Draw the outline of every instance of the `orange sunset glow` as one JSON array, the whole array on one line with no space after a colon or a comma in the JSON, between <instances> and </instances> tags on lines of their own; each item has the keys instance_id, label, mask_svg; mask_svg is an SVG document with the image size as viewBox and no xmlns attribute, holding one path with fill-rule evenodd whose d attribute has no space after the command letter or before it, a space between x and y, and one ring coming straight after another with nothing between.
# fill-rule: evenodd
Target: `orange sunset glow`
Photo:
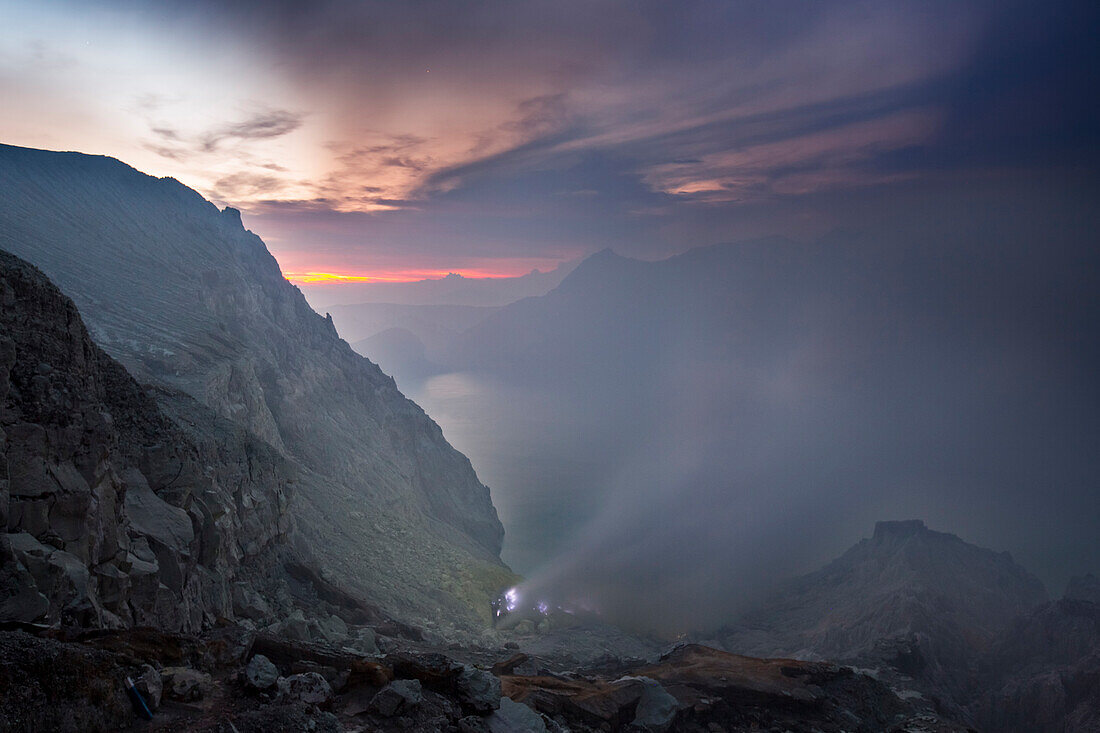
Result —
<instances>
[{"instance_id":1,"label":"orange sunset glow","mask_svg":"<svg viewBox=\"0 0 1100 733\"><path fill-rule=\"evenodd\" d=\"M457 271L435 270L410 270L408 271L387 271L372 273L341 273L310 271L284 271L283 275L289 281L296 284L330 284L353 283L410 282L442 279L450 275L473 279L514 277L523 274L522 272L506 272L482 270L465 270Z\"/></svg>"}]
</instances>

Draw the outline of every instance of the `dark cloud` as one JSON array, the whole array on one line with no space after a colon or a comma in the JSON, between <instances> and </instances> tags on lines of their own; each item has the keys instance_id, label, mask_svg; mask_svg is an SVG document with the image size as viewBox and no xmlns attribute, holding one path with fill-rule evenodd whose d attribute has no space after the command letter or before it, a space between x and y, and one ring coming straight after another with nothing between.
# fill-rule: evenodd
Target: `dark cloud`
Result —
<instances>
[{"instance_id":1,"label":"dark cloud","mask_svg":"<svg viewBox=\"0 0 1100 733\"><path fill-rule=\"evenodd\" d=\"M181 141L181 134L175 129L164 127L154 127L150 130L157 136L166 140L173 141Z\"/></svg>"},{"instance_id":2,"label":"dark cloud","mask_svg":"<svg viewBox=\"0 0 1100 733\"><path fill-rule=\"evenodd\" d=\"M160 156L168 159L180 161L190 157L191 153L187 150L177 147L171 147L149 143L145 143L143 147L155 153Z\"/></svg>"},{"instance_id":3,"label":"dark cloud","mask_svg":"<svg viewBox=\"0 0 1100 733\"><path fill-rule=\"evenodd\" d=\"M936 180L947 173L967 178L990 168L1066 164L1097 148L1096 53L1090 37L1099 13L1092 3L1069 0L1042 4L984 0L741 4L633 2L492 2L462 7L443 2L326 2L170 3L140 10L169 28L200 27L264 60L327 116L335 166L313 182L316 201L332 201L340 209L414 206L425 216L445 216L459 201L512 212L516 248L528 249L528 232L561 214L548 195L571 190L599 190L602 204L583 246L614 244L632 236L635 212L691 219L702 244L725 237L707 222L747 217L746 207L774 207L834 190L850 192ZM200 149L215 153L228 140L259 141L291 132L303 123L301 115L276 110L207 131L197 138ZM692 213L701 205L723 208L721 213ZM686 246L667 237L664 252ZM563 225L562 240L576 232L571 223ZM449 121L472 116L464 127Z\"/></svg>"},{"instance_id":4,"label":"dark cloud","mask_svg":"<svg viewBox=\"0 0 1100 733\"><path fill-rule=\"evenodd\" d=\"M224 140L259 140L280 137L296 130L301 126L303 115L284 110L272 110L254 114L245 120L225 125L202 134L199 139L203 151L212 153Z\"/></svg>"},{"instance_id":5,"label":"dark cloud","mask_svg":"<svg viewBox=\"0 0 1100 733\"><path fill-rule=\"evenodd\" d=\"M212 193L213 197L219 200L232 200L240 198L253 198L258 196L271 195L284 187L284 181L273 176L246 172L240 172L219 179L215 184L215 189Z\"/></svg>"},{"instance_id":6,"label":"dark cloud","mask_svg":"<svg viewBox=\"0 0 1100 733\"><path fill-rule=\"evenodd\" d=\"M518 104L516 110L518 115L517 119L502 124L501 129L521 132L525 138L540 137L561 128L567 116L566 94L561 93L525 99Z\"/></svg>"}]
</instances>

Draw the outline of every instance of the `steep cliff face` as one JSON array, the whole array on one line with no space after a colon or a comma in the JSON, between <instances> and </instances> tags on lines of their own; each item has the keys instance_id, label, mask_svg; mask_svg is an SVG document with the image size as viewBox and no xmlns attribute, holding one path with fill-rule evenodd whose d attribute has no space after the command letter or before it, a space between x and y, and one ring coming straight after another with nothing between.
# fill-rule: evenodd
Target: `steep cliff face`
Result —
<instances>
[{"instance_id":1,"label":"steep cliff face","mask_svg":"<svg viewBox=\"0 0 1100 733\"><path fill-rule=\"evenodd\" d=\"M73 303L32 266L0 250L0 521L6 533L0 537L0 619L58 622L82 626L154 625L172 630L197 630L233 613L229 590L241 566L253 561L283 538L291 525L286 502L288 474L283 458L266 444L214 416L185 395L164 392L161 399L193 410L210 440L197 440L180 430L122 367L92 342Z\"/></svg>"},{"instance_id":2,"label":"steep cliff face","mask_svg":"<svg viewBox=\"0 0 1100 733\"><path fill-rule=\"evenodd\" d=\"M141 380L179 389L282 452L300 471L295 511L302 534L326 573L392 611L470 617L511 576L498 558L503 531L486 488L477 479L467 459L448 444L438 426L399 393L393 381L338 338L330 320L313 313L297 289L287 282L261 240L243 228L237 211L221 211L175 180L150 178L111 158L0 147L0 245L36 264L76 302L96 342Z\"/></svg>"}]
</instances>

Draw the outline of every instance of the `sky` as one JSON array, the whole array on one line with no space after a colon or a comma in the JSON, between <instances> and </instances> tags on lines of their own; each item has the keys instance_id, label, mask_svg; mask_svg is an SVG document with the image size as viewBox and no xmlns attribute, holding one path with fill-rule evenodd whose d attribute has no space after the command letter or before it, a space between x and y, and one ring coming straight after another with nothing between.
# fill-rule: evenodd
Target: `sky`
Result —
<instances>
[{"instance_id":1,"label":"sky","mask_svg":"<svg viewBox=\"0 0 1100 733\"><path fill-rule=\"evenodd\" d=\"M218 204L241 208L246 225L263 237L291 280L410 280L456 272L469 276L509 276L552 267L607 247L629 256L655 260L698 246L771 234L807 239L862 226L871 208L899 210L943 187L1016 186L1092 179L1098 161L1097 6L1091 2L952 1L834 2L312 2L0 2L0 140L10 144L112 155L152 175L175 177Z\"/></svg>"}]
</instances>

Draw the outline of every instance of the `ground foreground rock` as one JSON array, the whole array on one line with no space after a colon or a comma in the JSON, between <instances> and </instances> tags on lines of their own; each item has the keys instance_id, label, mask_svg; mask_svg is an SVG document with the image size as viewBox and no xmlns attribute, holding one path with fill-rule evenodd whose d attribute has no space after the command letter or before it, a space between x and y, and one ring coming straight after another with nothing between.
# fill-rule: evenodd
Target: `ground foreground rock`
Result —
<instances>
[{"instance_id":1,"label":"ground foreground rock","mask_svg":"<svg viewBox=\"0 0 1100 733\"><path fill-rule=\"evenodd\" d=\"M920 715L880 683L848 669L829 664L744 658L693 644L624 674L562 668L535 676L493 675L488 668L515 655L509 648L462 648L443 653L415 640L390 639L396 650L384 657L364 655L320 642L288 642L229 625L195 637L150 630L97 631L61 640L59 631L27 626L25 630L0 630L0 731L191 731L224 733L257 731L387 731L442 732L643 731L786 730L800 732L878 731L956 733L965 729L931 718L937 727L914 727ZM125 679L150 680L163 681L164 695L151 721L138 720L127 696Z\"/></svg>"}]
</instances>

